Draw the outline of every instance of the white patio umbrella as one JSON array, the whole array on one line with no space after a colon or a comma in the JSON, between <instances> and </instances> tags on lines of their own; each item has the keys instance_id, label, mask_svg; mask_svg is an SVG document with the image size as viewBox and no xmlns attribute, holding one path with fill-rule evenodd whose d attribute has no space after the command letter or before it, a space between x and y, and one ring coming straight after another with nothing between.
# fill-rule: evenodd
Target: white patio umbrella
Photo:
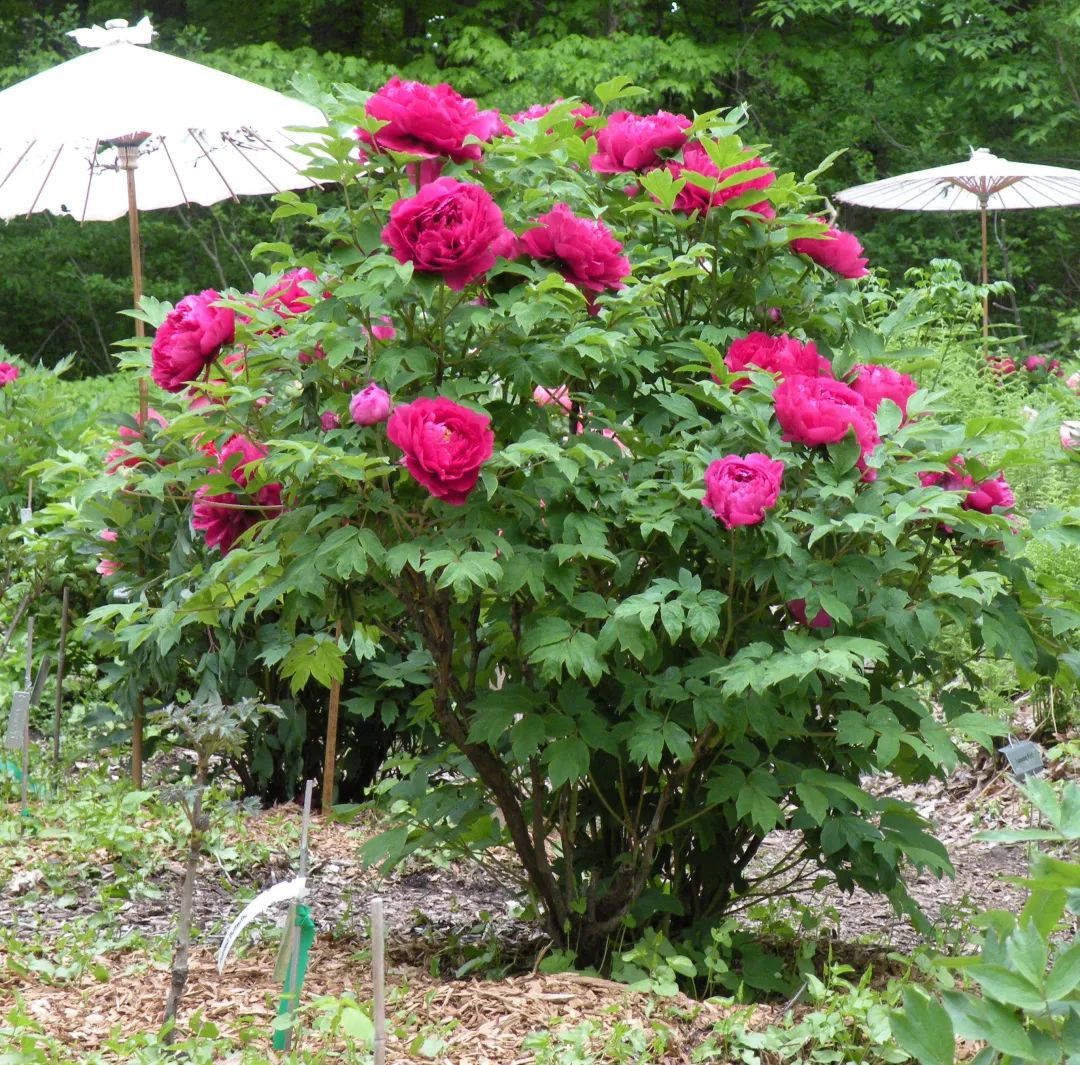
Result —
<instances>
[{"instance_id":1,"label":"white patio umbrella","mask_svg":"<svg viewBox=\"0 0 1080 1065\"><path fill-rule=\"evenodd\" d=\"M1046 165L1014 162L997 157L985 148L973 149L968 161L900 175L849 188L836 195L844 203L881 209L923 211L979 211L981 216L982 256L982 282L988 282L987 249L987 211L1080 205L1080 171ZM988 334L988 303L984 297L983 316L984 340Z\"/></svg>"},{"instance_id":2,"label":"white patio umbrella","mask_svg":"<svg viewBox=\"0 0 1080 1065\"><path fill-rule=\"evenodd\" d=\"M206 205L242 195L268 194L316 184L301 173L310 160L295 149L314 138L287 128L325 126L326 119L317 108L234 76L148 48L154 32L147 18L131 28L122 18L69 34L90 51L0 92L0 218L9 219L44 211L69 215L80 220L110 220L129 214L134 300L137 306L143 287L137 210L196 203Z\"/></svg>"}]
</instances>

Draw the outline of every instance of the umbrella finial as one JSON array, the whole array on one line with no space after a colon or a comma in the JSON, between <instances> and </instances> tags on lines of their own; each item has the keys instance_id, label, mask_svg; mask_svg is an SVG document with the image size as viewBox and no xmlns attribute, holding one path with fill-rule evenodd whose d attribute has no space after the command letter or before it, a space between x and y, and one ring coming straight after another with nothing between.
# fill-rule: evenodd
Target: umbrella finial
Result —
<instances>
[{"instance_id":1,"label":"umbrella finial","mask_svg":"<svg viewBox=\"0 0 1080 1065\"><path fill-rule=\"evenodd\" d=\"M68 31L68 36L72 36L81 47L89 49L102 48L112 44L123 43L138 45L149 45L156 34L148 17L144 16L134 27L130 27L127 19L111 19L106 21L104 27L95 24L91 27Z\"/></svg>"}]
</instances>

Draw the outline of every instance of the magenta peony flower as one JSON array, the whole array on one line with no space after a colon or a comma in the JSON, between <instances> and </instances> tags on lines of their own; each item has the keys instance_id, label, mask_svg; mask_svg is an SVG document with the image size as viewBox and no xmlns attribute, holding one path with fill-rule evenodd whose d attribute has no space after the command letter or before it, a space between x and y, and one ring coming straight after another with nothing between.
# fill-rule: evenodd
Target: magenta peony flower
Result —
<instances>
[{"instance_id":1,"label":"magenta peony flower","mask_svg":"<svg viewBox=\"0 0 1080 1065\"><path fill-rule=\"evenodd\" d=\"M1018 367L1015 361L1009 356L987 356L986 361L990 372L1000 377L1003 377L1017 372Z\"/></svg>"},{"instance_id":2,"label":"magenta peony flower","mask_svg":"<svg viewBox=\"0 0 1080 1065\"><path fill-rule=\"evenodd\" d=\"M410 474L436 497L456 506L463 505L478 480L480 468L493 453L494 437L488 416L477 413L450 400L441 398L422 398L395 408L387 423L387 437L404 452L404 463Z\"/></svg>"},{"instance_id":3,"label":"magenta peony flower","mask_svg":"<svg viewBox=\"0 0 1080 1065\"><path fill-rule=\"evenodd\" d=\"M798 375L786 378L776 387L773 397L775 411L786 441L816 446L840 442L852 429L861 448L861 455L858 465L864 472L864 480L874 480L877 472L866 469L865 460L880 441L872 414L858 394L842 382L827 378Z\"/></svg>"},{"instance_id":4,"label":"magenta peony flower","mask_svg":"<svg viewBox=\"0 0 1080 1065\"><path fill-rule=\"evenodd\" d=\"M648 170L664 162L659 152L676 152L685 145L687 138L686 130L693 123L684 116L661 111L652 115L642 116L626 111L613 113L604 128L596 132L598 152L590 160L593 171L609 174Z\"/></svg>"},{"instance_id":5,"label":"magenta peony flower","mask_svg":"<svg viewBox=\"0 0 1080 1065\"><path fill-rule=\"evenodd\" d=\"M196 490L193 506L192 527L204 533L208 547L217 548L224 554L229 551L239 536L259 521L276 515L281 509L281 484L273 483L259 488L253 496L245 491L243 495L231 491L212 495L205 484ZM266 449L236 434L222 447L215 472L228 473L241 490L246 490L249 479L249 468L267 455ZM239 461L234 461L234 456L239 456Z\"/></svg>"},{"instance_id":6,"label":"magenta peony flower","mask_svg":"<svg viewBox=\"0 0 1080 1065\"><path fill-rule=\"evenodd\" d=\"M1003 474L999 473L996 477L974 484L961 504L962 508L986 514L992 513L995 507L1010 509L1015 505L1015 498Z\"/></svg>"},{"instance_id":7,"label":"magenta peony flower","mask_svg":"<svg viewBox=\"0 0 1080 1065\"><path fill-rule=\"evenodd\" d=\"M820 609L812 620L808 619L805 599L797 599L786 602L787 607L793 617L801 624L814 628L826 628L832 626L832 618L824 609Z\"/></svg>"},{"instance_id":8,"label":"magenta peony flower","mask_svg":"<svg viewBox=\"0 0 1080 1065\"><path fill-rule=\"evenodd\" d=\"M390 413L391 405L390 394L373 382L370 382L359 392L352 396L349 406L350 414L354 423L365 426L379 423L385 421Z\"/></svg>"},{"instance_id":9,"label":"magenta peony flower","mask_svg":"<svg viewBox=\"0 0 1080 1065\"><path fill-rule=\"evenodd\" d=\"M320 422L321 428L325 431L329 431L337 429L341 427L341 420L339 415L335 412L327 410L320 415Z\"/></svg>"},{"instance_id":10,"label":"magenta peony flower","mask_svg":"<svg viewBox=\"0 0 1080 1065\"><path fill-rule=\"evenodd\" d=\"M556 404L566 411L572 409L572 401L570 397L568 387L564 384L553 390L538 386L533 390L533 399L540 406L546 406L550 404Z\"/></svg>"},{"instance_id":11,"label":"magenta peony flower","mask_svg":"<svg viewBox=\"0 0 1080 1065\"><path fill-rule=\"evenodd\" d=\"M357 130L360 139L374 148L428 157L445 156L458 163L480 160L483 147L478 143L464 143L469 136L488 142L501 133L505 126L496 110L480 111L475 101L461 96L446 83L431 86L417 81L403 81L396 75L367 100L365 107L368 116L386 123L375 135L363 130Z\"/></svg>"},{"instance_id":12,"label":"magenta peony flower","mask_svg":"<svg viewBox=\"0 0 1080 1065\"><path fill-rule=\"evenodd\" d=\"M617 290L626 287L622 279L630 274L630 262L621 254L622 246L601 221L576 217L568 206L560 203L549 212L534 219L539 227L526 232L518 239L521 251L540 261L551 261L567 281L584 291L592 308L592 296L606 290Z\"/></svg>"},{"instance_id":13,"label":"magenta peony flower","mask_svg":"<svg viewBox=\"0 0 1080 1065\"><path fill-rule=\"evenodd\" d=\"M396 330L390 318L384 315L377 320L378 324L373 324L369 334L377 340L385 341L392 340L396 337Z\"/></svg>"},{"instance_id":14,"label":"magenta peony flower","mask_svg":"<svg viewBox=\"0 0 1080 1065\"><path fill-rule=\"evenodd\" d=\"M129 443L143 439L143 434L140 429L135 429L122 425L117 429L121 444L107 452L104 463L106 471L111 474L116 472L121 467L132 467L145 460L130 453L124 442ZM168 428L168 421L155 409L147 407L147 419L154 422L163 429ZM143 422L137 413L134 418L141 428Z\"/></svg>"},{"instance_id":15,"label":"magenta peony flower","mask_svg":"<svg viewBox=\"0 0 1080 1065\"><path fill-rule=\"evenodd\" d=\"M711 193L705 189L688 182L678 195L673 205L673 210L688 214L694 211L705 213L712 207L720 205L752 189L763 190L775 182L775 173L770 169L768 173ZM721 171L714 163L703 146L698 142L691 142L684 147L682 161L670 161L666 167L676 179L688 171L713 178L720 182L741 171L756 170L768 165L760 158L756 157ZM776 213L767 201L763 201L748 208L768 217L773 217Z\"/></svg>"},{"instance_id":16,"label":"magenta peony flower","mask_svg":"<svg viewBox=\"0 0 1080 1065\"><path fill-rule=\"evenodd\" d=\"M267 289L262 299L262 305L275 310L283 318L293 317L304 313L311 309L315 301L314 289L318 284L318 277L308 268L304 267L286 272L279 281Z\"/></svg>"},{"instance_id":17,"label":"magenta peony flower","mask_svg":"<svg viewBox=\"0 0 1080 1065\"><path fill-rule=\"evenodd\" d=\"M921 472L919 476L921 484L925 487L937 486L947 491L966 491L974 486L974 479L966 473L964 456L956 455L948 461L948 472L931 471Z\"/></svg>"},{"instance_id":18,"label":"magenta peony flower","mask_svg":"<svg viewBox=\"0 0 1080 1065\"><path fill-rule=\"evenodd\" d=\"M712 462L706 470L704 475L706 490L702 505L709 510L729 529L739 526L760 524L764 519L765 511L774 507L779 497L785 464L760 453L751 453L745 456L730 455Z\"/></svg>"},{"instance_id":19,"label":"magenta peony flower","mask_svg":"<svg viewBox=\"0 0 1080 1065\"><path fill-rule=\"evenodd\" d=\"M832 371L828 360L820 356L813 341L804 343L786 334L771 336L762 332L754 332L732 342L725 357L725 364L730 372L734 373L752 368L775 374L781 379L795 375L831 377ZM734 380L731 385L733 391L740 392L750 384L749 378L743 377Z\"/></svg>"},{"instance_id":20,"label":"magenta peony flower","mask_svg":"<svg viewBox=\"0 0 1080 1065\"><path fill-rule=\"evenodd\" d=\"M536 104L523 111L516 113L512 116L514 121L521 122L540 119L547 115L556 104L563 102L561 97L553 104ZM585 120L597 117L597 112L587 103L581 103L570 111L571 115L578 116L575 121L575 126L579 128L586 128ZM550 127L546 132L551 133Z\"/></svg>"},{"instance_id":21,"label":"magenta peony flower","mask_svg":"<svg viewBox=\"0 0 1080 1065\"><path fill-rule=\"evenodd\" d=\"M856 375L849 386L861 396L869 409L875 413L882 400L888 399L897 404L906 420L908 399L919 389L916 382L909 376L886 366L878 365L855 365L851 371Z\"/></svg>"},{"instance_id":22,"label":"magenta peony flower","mask_svg":"<svg viewBox=\"0 0 1080 1065\"><path fill-rule=\"evenodd\" d=\"M209 289L183 298L158 329L152 347L152 379L162 388L170 392L180 392L212 362L224 346L233 342L235 334L235 314L233 310L211 305L222 298L219 292Z\"/></svg>"},{"instance_id":23,"label":"magenta peony flower","mask_svg":"<svg viewBox=\"0 0 1080 1065\"><path fill-rule=\"evenodd\" d=\"M1034 355L1030 355L1024 361L1024 367L1028 372L1033 372L1047 367L1048 361L1046 357Z\"/></svg>"},{"instance_id":24,"label":"magenta peony flower","mask_svg":"<svg viewBox=\"0 0 1080 1065\"><path fill-rule=\"evenodd\" d=\"M382 232L382 238L400 262L411 262L417 271L440 275L452 289L459 290L480 278L494 265L497 256L514 257L517 239L506 227L500 209L482 187L448 178L442 178L422 188L415 196L397 201L391 208L389 223Z\"/></svg>"},{"instance_id":25,"label":"magenta peony flower","mask_svg":"<svg viewBox=\"0 0 1080 1065\"><path fill-rule=\"evenodd\" d=\"M791 249L797 253L804 254L820 265L846 278L853 279L860 278L868 274L866 258L862 254L863 250L855 235L830 227L824 236L813 238L797 238L791 242Z\"/></svg>"},{"instance_id":26,"label":"magenta peony flower","mask_svg":"<svg viewBox=\"0 0 1080 1065\"><path fill-rule=\"evenodd\" d=\"M0 388L4 388L9 384L15 381L20 375L19 368L14 364L7 362L0 362Z\"/></svg>"}]
</instances>

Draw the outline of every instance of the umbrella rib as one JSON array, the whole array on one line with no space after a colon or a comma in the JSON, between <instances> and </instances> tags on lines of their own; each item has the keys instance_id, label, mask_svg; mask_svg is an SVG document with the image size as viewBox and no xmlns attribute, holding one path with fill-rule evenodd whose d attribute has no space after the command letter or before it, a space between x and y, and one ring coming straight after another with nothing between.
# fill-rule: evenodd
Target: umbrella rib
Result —
<instances>
[{"instance_id":1,"label":"umbrella rib","mask_svg":"<svg viewBox=\"0 0 1080 1065\"><path fill-rule=\"evenodd\" d=\"M29 219L33 213L36 206L52 173L58 159L63 149L63 144L57 150L51 164L27 213L26 218Z\"/></svg>"},{"instance_id":2,"label":"umbrella rib","mask_svg":"<svg viewBox=\"0 0 1080 1065\"><path fill-rule=\"evenodd\" d=\"M212 158L207 148L203 145L196 132L193 128L189 128L188 132L192 137L204 156L222 181L231 197L235 202L239 202L238 196L229 184L227 180Z\"/></svg>"},{"instance_id":3,"label":"umbrella rib","mask_svg":"<svg viewBox=\"0 0 1080 1065\"><path fill-rule=\"evenodd\" d=\"M282 155L273 145L269 143L256 131L249 128L244 128L246 132L260 143L265 148L279 158L283 163L296 171L295 164ZM286 137L294 147L298 146L298 142L289 137L288 134L283 132L282 135ZM309 178L315 187L322 189L324 184Z\"/></svg>"},{"instance_id":4,"label":"umbrella rib","mask_svg":"<svg viewBox=\"0 0 1080 1065\"><path fill-rule=\"evenodd\" d=\"M231 136L225 133L224 138L249 165L257 172L261 178L279 194L282 190L276 182L267 175Z\"/></svg>"},{"instance_id":5,"label":"umbrella rib","mask_svg":"<svg viewBox=\"0 0 1080 1065\"><path fill-rule=\"evenodd\" d=\"M184 204L190 204L190 200L185 190L177 168L168 147L166 137L162 136L160 140L161 147L164 151L178 185Z\"/></svg>"},{"instance_id":6,"label":"umbrella rib","mask_svg":"<svg viewBox=\"0 0 1080 1065\"><path fill-rule=\"evenodd\" d=\"M0 183L0 189L4 186L26 156L37 142L35 140L30 142L19 157L11 167L3 179Z\"/></svg>"},{"instance_id":7,"label":"umbrella rib","mask_svg":"<svg viewBox=\"0 0 1080 1065\"><path fill-rule=\"evenodd\" d=\"M80 217L80 226L85 223L88 206L95 169L95 163L100 147L100 139L95 138L95 143L94 152L90 162L87 184L83 207Z\"/></svg>"}]
</instances>

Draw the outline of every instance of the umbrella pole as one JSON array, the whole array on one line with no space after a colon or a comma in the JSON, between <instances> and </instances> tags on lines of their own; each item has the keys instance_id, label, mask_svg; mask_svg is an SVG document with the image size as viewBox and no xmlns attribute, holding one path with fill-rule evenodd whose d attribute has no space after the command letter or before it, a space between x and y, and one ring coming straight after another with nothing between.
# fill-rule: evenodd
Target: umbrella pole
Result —
<instances>
[{"instance_id":1,"label":"umbrella pole","mask_svg":"<svg viewBox=\"0 0 1080 1065\"><path fill-rule=\"evenodd\" d=\"M980 199L981 229L982 259L982 272L981 276L983 286L988 285L988 256L987 225L987 199ZM983 301L983 320L982 324L983 338L984 360L988 354L988 293L984 292Z\"/></svg>"}]
</instances>

